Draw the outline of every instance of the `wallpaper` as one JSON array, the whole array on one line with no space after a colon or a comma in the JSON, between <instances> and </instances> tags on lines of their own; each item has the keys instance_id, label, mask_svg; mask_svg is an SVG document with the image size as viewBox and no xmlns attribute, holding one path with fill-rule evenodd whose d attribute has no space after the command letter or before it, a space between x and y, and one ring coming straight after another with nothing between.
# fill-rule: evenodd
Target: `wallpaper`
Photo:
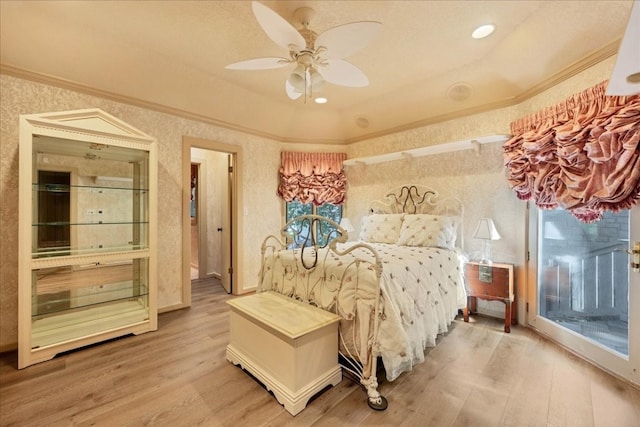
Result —
<instances>
[{"instance_id":1,"label":"wallpaper","mask_svg":"<svg viewBox=\"0 0 640 427\"><path fill-rule=\"evenodd\" d=\"M479 154L469 150L401 160L367 166L363 165L347 167L348 187L346 205L346 214L357 229L351 235L358 235L361 217L367 213L369 201L383 197L387 190L408 183L430 186L439 192L441 196L451 196L459 198L464 203L465 213L463 228L463 247L471 259L479 259L482 241L471 237L479 219L485 217L492 218L502 239L491 243L493 262L515 263L516 267L516 285L519 300L524 300L527 293L525 270L527 217L526 203L519 200L507 185L500 143L481 145ZM415 148L497 134L509 134L509 124L513 120L561 101L572 95L607 79L610 75L616 58L609 58L540 94L512 107L495 110L404 132L351 144L348 150L348 158L355 158L384 153L398 152ZM478 311L504 317L504 305L498 302L478 301ZM519 308L519 323L524 321L524 303Z\"/></svg>"},{"instance_id":2,"label":"wallpaper","mask_svg":"<svg viewBox=\"0 0 640 427\"><path fill-rule=\"evenodd\" d=\"M184 135L240 146L242 150L242 166L244 187L239 192L243 209L241 222L248 225L239 232L240 257L237 287L242 291L256 287L260 261L260 244L265 235L277 232L280 226L281 205L276 193L281 146L279 142L100 98L72 91L0 74L0 220L0 351L14 347L17 341L18 209L18 157L19 115L92 108L99 108L150 135L158 140L158 239L160 243L158 249L158 307L163 308L182 304L182 160L182 139ZM264 215L263 212L275 212L275 215Z\"/></svg>"},{"instance_id":3,"label":"wallpaper","mask_svg":"<svg viewBox=\"0 0 640 427\"><path fill-rule=\"evenodd\" d=\"M344 147L319 146L287 144L134 106L0 74L0 286L0 351L14 347L17 340L17 317L18 125L18 115L91 108L99 108L158 139L159 167L158 171L159 203L158 223L159 308L182 304L182 218L182 193L190 189L182 189L182 137L186 135L241 146L240 166L242 185L238 194L242 210L238 219L240 258L236 286L243 293L256 287L260 264L260 243L269 234L277 234L282 223L283 205L276 196L280 151L343 151ZM525 244L525 206L506 186L500 144L482 145L479 156L472 150L392 162L371 166L354 166L347 168L348 186L345 213L359 230L359 219L366 212L369 201L382 197L389 188L409 182L431 186L442 194L460 198L465 205L464 248L474 258L482 244L471 237L478 218L492 217L502 238L493 244L493 259L516 264L518 293L525 295L524 273L517 268L524 264ZM614 57L597 65L518 105L355 143L345 148L349 158L392 152L481 136L508 133L510 121L556 102L608 78L614 65ZM487 311L501 311L485 305Z\"/></svg>"}]
</instances>

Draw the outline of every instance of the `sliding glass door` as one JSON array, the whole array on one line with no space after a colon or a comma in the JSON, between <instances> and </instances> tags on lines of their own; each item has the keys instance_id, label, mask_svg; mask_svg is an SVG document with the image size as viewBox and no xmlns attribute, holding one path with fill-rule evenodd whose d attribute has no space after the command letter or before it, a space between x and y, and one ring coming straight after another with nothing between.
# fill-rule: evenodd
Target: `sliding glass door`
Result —
<instances>
[{"instance_id":1,"label":"sliding glass door","mask_svg":"<svg viewBox=\"0 0 640 427\"><path fill-rule=\"evenodd\" d=\"M632 210L606 214L600 221L590 224L581 223L565 210L534 210L531 215L530 234L530 270L535 270L536 295L530 294L529 324L558 342L608 370L640 385L640 272L636 272L630 265L633 242L640 241L640 207Z\"/></svg>"}]
</instances>

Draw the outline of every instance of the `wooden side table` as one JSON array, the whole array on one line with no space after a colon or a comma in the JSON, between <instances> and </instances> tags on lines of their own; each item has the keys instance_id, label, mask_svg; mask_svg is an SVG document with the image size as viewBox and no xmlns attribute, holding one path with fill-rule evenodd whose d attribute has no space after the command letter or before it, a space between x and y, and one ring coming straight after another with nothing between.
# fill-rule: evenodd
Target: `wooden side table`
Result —
<instances>
[{"instance_id":1,"label":"wooden side table","mask_svg":"<svg viewBox=\"0 0 640 427\"><path fill-rule=\"evenodd\" d=\"M465 282L467 294L467 305L464 309L464 321L468 322L469 312L477 313L477 298L485 300L502 301L505 305L505 324L504 329L506 333L510 333L510 326L517 324L517 305L515 297L514 278L514 264L503 264L495 263L491 265L482 264L475 262L469 262L465 264Z\"/></svg>"}]
</instances>

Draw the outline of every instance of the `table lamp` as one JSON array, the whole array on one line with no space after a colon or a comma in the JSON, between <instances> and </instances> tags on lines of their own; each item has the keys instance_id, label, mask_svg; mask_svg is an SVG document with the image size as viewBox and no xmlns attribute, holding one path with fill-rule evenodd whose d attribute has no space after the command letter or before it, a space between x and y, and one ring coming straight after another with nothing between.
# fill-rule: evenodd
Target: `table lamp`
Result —
<instances>
[{"instance_id":1,"label":"table lamp","mask_svg":"<svg viewBox=\"0 0 640 427\"><path fill-rule=\"evenodd\" d=\"M481 239L483 240L483 245L482 256L480 262L482 264L492 265L491 256L491 252L490 241L495 240L499 240L500 236L496 229L492 219L487 218L480 219L473 235L474 238Z\"/></svg>"}]
</instances>

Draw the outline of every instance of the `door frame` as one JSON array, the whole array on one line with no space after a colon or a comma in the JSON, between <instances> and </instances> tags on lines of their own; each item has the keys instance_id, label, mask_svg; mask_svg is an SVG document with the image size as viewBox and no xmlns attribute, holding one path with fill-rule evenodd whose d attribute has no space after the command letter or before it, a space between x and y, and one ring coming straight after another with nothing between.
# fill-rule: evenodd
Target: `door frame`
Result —
<instances>
[{"instance_id":1,"label":"door frame","mask_svg":"<svg viewBox=\"0 0 640 427\"><path fill-rule=\"evenodd\" d=\"M182 184L183 189L182 230L183 277L182 284L182 306L187 307L191 305L190 253L190 229L191 225L190 216L190 180L191 148L197 148L225 153L233 157L234 168L233 177L230 183L230 191L236 196L232 199L228 210L231 227L228 244L231 264L232 293L237 295L242 292L241 286L242 278L241 260L239 256L240 251L239 238L242 228L242 216L237 213L242 211L242 198L241 194L242 188L242 147L194 137L183 136L182 143L182 173L183 177ZM225 274L228 267L223 265L221 274Z\"/></svg>"},{"instance_id":2,"label":"door frame","mask_svg":"<svg viewBox=\"0 0 640 427\"><path fill-rule=\"evenodd\" d=\"M529 257L528 261L527 318L527 324L538 333L548 338L573 353L617 377L634 384L640 387L640 340L634 337L634 332L637 336L640 329L640 274L629 269L629 353L627 357L617 355L614 351L592 341L574 332L556 325L554 322L538 315L538 289L539 285L537 272L538 260L538 208L528 203L528 245ZM630 226L629 245L632 246L634 241L640 241L640 206L635 206L630 213Z\"/></svg>"}]
</instances>

